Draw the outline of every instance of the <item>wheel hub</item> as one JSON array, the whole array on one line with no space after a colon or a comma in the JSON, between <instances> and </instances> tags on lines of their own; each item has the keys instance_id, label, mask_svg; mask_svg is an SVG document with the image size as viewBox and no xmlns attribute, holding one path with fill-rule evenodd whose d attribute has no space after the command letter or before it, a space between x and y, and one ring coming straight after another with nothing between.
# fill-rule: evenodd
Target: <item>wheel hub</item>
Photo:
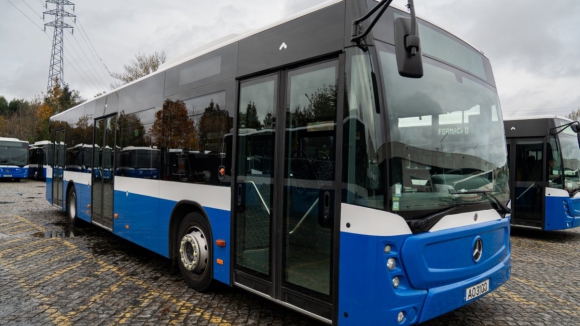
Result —
<instances>
[{"instance_id":1,"label":"wheel hub","mask_svg":"<svg viewBox=\"0 0 580 326\"><path fill-rule=\"evenodd\" d=\"M180 248L180 258L185 268L190 271L197 272L203 271L207 265L208 249L206 238L202 232L198 229L193 229L182 237Z\"/></svg>"}]
</instances>

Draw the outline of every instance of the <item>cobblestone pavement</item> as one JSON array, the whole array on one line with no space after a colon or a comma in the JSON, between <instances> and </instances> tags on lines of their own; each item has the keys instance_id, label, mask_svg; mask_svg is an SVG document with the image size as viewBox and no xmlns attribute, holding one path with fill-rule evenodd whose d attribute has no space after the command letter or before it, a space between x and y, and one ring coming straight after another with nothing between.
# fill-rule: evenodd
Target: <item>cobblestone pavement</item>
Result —
<instances>
[{"instance_id":1,"label":"cobblestone pavement","mask_svg":"<svg viewBox=\"0 0 580 326\"><path fill-rule=\"evenodd\" d=\"M181 279L178 269L171 266L168 260L90 225L74 228L69 225L64 214L48 204L45 199L44 183L26 180L21 182L0 182L0 325L48 325L52 324L107 325L127 324L139 325L180 324L213 325L321 325L316 321L241 290L225 287L203 294L188 288ZM424 324L426 325L580 325L580 230L549 232L545 233L524 229L513 229L512 234L512 277L506 285L476 302Z\"/></svg>"}]
</instances>

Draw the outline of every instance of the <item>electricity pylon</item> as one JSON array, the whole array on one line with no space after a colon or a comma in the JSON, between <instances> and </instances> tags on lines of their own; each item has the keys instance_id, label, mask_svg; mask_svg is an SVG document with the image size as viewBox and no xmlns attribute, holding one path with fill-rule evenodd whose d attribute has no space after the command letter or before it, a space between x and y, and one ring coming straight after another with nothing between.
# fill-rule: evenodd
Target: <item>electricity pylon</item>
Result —
<instances>
[{"instance_id":1,"label":"electricity pylon","mask_svg":"<svg viewBox=\"0 0 580 326\"><path fill-rule=\"evenodd\" d=\"M64 74L64 51L63 44L64 40L63 35L63 30L69 28L74 31L73 27L64 22L65 17L75 18L74 19L76 23L76 16L66 11L65 10L65 6L73 6L73 13L74 11L74 3L67 0L46 0L46 7L48 10L48 3L55 4L57 8L43 12L43 19L45 15L51 15L56 16L54 20L44 25L45 31L47 26L54 28L49 73L47 91L49 91L53 88L55 83L62 83Z\"/></svg>"}]
</instances>

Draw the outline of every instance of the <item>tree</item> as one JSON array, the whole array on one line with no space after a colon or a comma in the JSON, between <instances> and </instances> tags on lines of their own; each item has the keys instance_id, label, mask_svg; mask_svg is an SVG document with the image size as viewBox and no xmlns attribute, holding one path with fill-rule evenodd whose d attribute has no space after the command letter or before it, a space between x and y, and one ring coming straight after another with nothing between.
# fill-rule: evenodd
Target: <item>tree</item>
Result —
<instances>
[{"instance_id":1,"label":"tree","mask_svg":"<svg viewBox=\"0 0 580 326\"><path fill-rule=\"evenodd\" d=\"M41 103L40 99L37 98L29 101L18 100L18 109L13 113L5 117L0 117L0 136L12 137L33 142L36 140L35 135L36 113Z\"/></svg>"},{"instance_id":2,"label":"tree","mask_svg":"<svg viewBox=\"0 0 580 326\"><path fill-rule=\"evenodd\" d=\"M85 101L80 95L77 90L71 90L67 84L60 85L60 83L56 82L53 88L49 90L39 107L36 113L36 139L50 139L49 120L50 116L64 111Z\"/></svg>"},{"instance_id":3,"label":"tree","mask_svg":"<svg viewBox=\"0 0 580 326\"><path fill-rule=\"evenodd\" d=\"M15 113L22 107L23 107L28 104L24 99L14 99L8 103L8 115L14 114Z\"/></svg>"},{"instance_id":4,"label":"tree","mask_svg":"<svg viewBox=\"0 0 580 326\"><path fill-rule=\"evenodd\" d=\"M220 146L224 136L232 127L232 119L230 119L228 111L224 110L221 110L219 104L215 104L212 99L210 103L205 109L204 112L199 121L199 136L200 150L205 151L220 151Z\"/></svg>"},{"instance_id":5,"label":"tree","mask_svg":"<svg viewBox=\"0 0 580 326\"><path fill-rule=\"evenodd\" d=\"M185 149L198 150L199 146L197 137L198 135L193 119L188 116L188 112L185 103L179 100L173 101L166 99L163 105L163 109L155 113L155 120L151 129L149 137L152 143L159 148L174 149Z\"/></svg>"},{"instance_id":6,"label":"tree","mask_svg":"<svg viewBox=\"0 0 580 326\"><path fill-rule=\"evenodd\" d=\"M579 120L580 116L580 108L576 108L578 109L574 110L569 114L566 117L572 120L577 121Z\"/></svg>"},{"instance_id":7,"label":"tree","mask_svg":"<svg viewBox=\"0 0 580 326\"><path fill-rule=\"evenodd\" d=\"M135 56L135 60L131 60L129 64L123 65L124 71L120 73L111 73L112 78L119 79L120 83L111 85L111 88L116 88L120 86L131 82L158 70L159 66L166 61L166 56L163 50L160 52L155 52L151 55L147 55L139 53Z\"/></svg>"},{"instance_id":8,"label":"tree","mask_svg":"<svg viewBox=\"0 0 580 326\"><path fill-rule=\"evenodd\" d=\"M260 130L264 127L260 121L258 116L257 109L254 102L250 102L247 106L245 113L240 111L239 116L239 123L241 128L252 128L258 130Z\"/></svg>"},{"instance_id":9,"label":"tree","mask_svg":"<svg viewBox=\"0 0 580 326\"><path fill-rule=\"evenodd\" d=\"M8 102L4 96L0 96L0 116L4 116L8 114Z\"/></svg>"}]
</instances>

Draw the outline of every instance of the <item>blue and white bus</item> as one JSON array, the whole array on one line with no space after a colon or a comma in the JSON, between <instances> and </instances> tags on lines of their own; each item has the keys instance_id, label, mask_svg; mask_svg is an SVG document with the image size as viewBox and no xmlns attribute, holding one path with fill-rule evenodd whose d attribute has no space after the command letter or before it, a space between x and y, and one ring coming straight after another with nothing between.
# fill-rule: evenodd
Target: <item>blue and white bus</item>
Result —
<instances>
[{"instance_id":1,"label":"blue and white bus","mask_svg":"<svg viewBox=\"0 0 580 326\"><path fill-rule=\"evenodd\" d=\"M546 115L512 118L506 119L504 123L508 147L508 153L510 165L511 205L513 212L511 220L512 225L535 228L547 231L568 229L580 226L580 143L579 138L580 126L578 122L563 117Z\"/></svg>"},{"instance_id":2,"label":"blue and white bus","mask_svg":"<svg viewBox=\"0 0 580 326\"><path fill-rule=\"evenodd\" d=\"M473 47L438 26L417 18L420 43L411 28L414 14L370 0L332 0L248 34L228 36L162 66L157 72L50 118L55 152L47 184L47 200L67 212L70 222L84 220L177 262L186 284L203 292L215 281L243 289L332 325L417 324L468 304L503 285L510 277L509 196L506 145L501 111L489 60ZM61 166L80 165L62 152L79 144L93 148L92 169L59 172ZM102 148L111 148L112 155L100 153ZM369 11L371 18L356 19ZM96 171L116 171L107 175Z\"/></svg>"},{"instance_id":3,"label":"blue and white bus","mask_svg":"<svg viewBox=\"0 0 580 326\"><path fill-rule=\"evenodd\" d=\"M52 146L51 142L47 140L38 141L31 145L29 149L29 164L28 177L31 179L42 180L46 180L46 170L48 163L51 159L48 155L52 153L51 145Z\"/></svg>"},{"instance_id":4,"label":"blue and white bus","mask_svg":"<svg viewBox=\"0 0 580 326\"><path fill-rule=\"evenodd\" d=\"M0 137L0 179L9 179L19 181L28 178L28 153L29 143L15 138Z\"/></svg>"}]
</instances>

